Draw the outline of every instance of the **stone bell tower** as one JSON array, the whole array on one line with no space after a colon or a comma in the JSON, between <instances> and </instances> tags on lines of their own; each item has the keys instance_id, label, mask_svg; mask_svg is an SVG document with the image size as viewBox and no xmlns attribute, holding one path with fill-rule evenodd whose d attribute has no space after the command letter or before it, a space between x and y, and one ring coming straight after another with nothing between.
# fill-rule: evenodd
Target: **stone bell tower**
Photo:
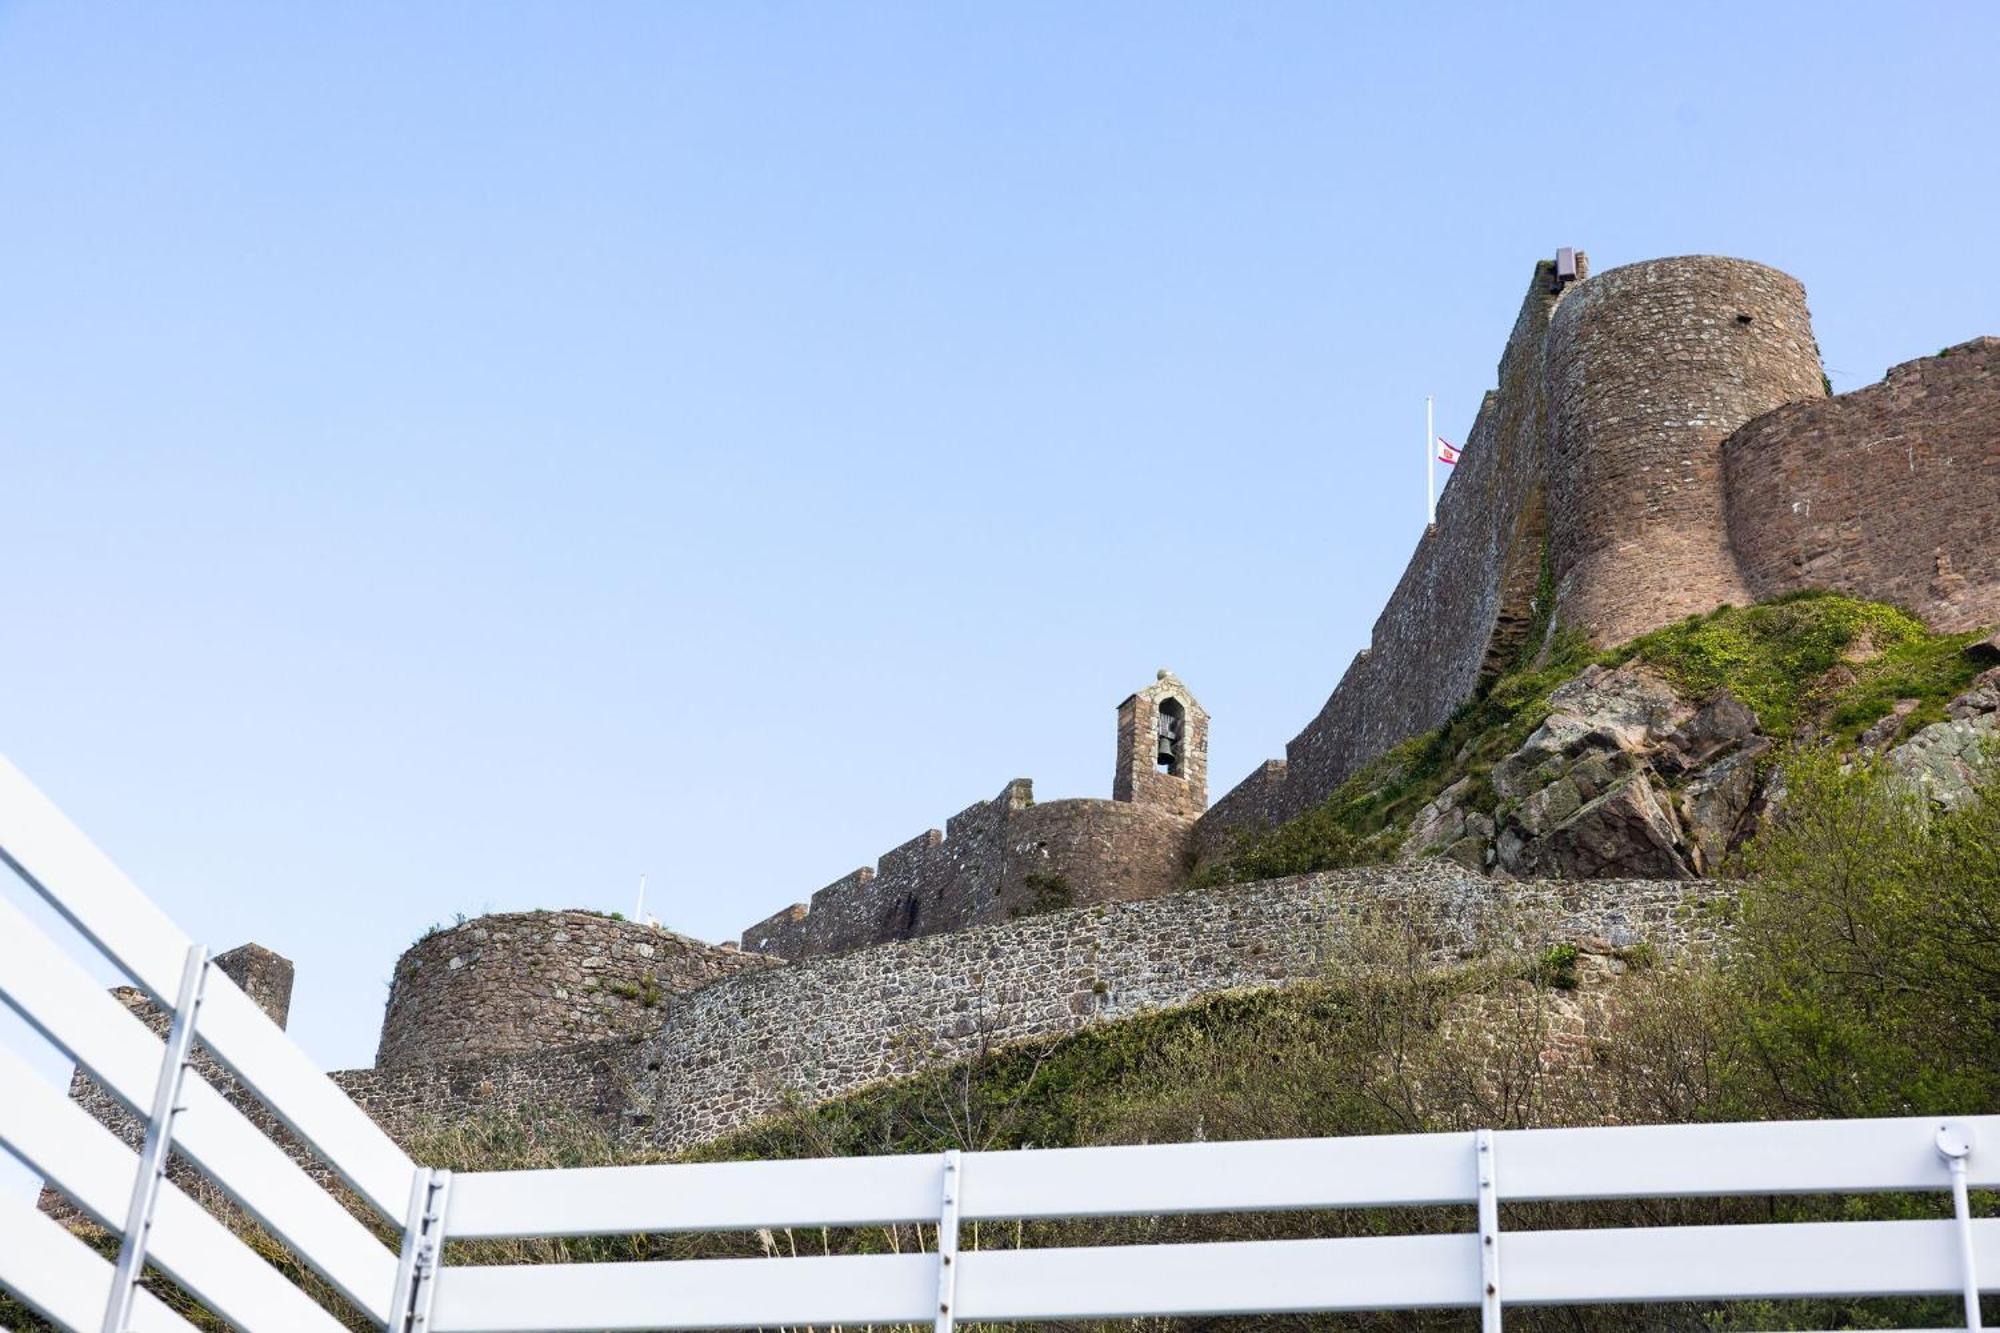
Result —
<instances>
[{"instance_id":1,"label":"stone bell tower","mask_svg":"<svg viewBox=\"0 0 2000 1333\"><path fill-rule=\"evenodd\" d=\"M1117 801L1153 806L1190 819L1200 815L1207 807L1206 774L1208 716L1178 677L1162 667L1154 684L1125 699L1118 707L1118 754L1112 797Z\"/></svg>"}]
</instances>

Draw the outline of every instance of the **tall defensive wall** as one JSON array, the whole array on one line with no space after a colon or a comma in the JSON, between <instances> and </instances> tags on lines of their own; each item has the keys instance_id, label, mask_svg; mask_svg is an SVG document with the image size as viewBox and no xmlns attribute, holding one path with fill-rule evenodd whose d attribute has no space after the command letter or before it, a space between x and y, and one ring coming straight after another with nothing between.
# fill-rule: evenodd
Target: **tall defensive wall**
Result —
<instances>
[{"instance_id":1,"label":"tall defensive wall","mask_svg":"<svg viewBox=\"0 0 2000 1333\"><path fill-rule=\"evenodd\" d=\"M1734 553L1722 445L1737 429L1785 404L1825 398L1824 383L1801 284L1783 273L1748 261L1704 256L1648 261L1592 275L1581 253L1571 282L1550 262L1538 264L1499 362L1497 388L1486 395L1436 514L1362 650L1314 720L1288 744L1285 760L1268 762L1217 802L1196 830L1202 855L1221 849L1234 828L1279 822L1315 805L1360 767L1401 740L1440 725L1485 682L1541 647L1530 638L1558 622L1608 644L1719 604L1752 599Z\"/></svg>"}]
</instances>

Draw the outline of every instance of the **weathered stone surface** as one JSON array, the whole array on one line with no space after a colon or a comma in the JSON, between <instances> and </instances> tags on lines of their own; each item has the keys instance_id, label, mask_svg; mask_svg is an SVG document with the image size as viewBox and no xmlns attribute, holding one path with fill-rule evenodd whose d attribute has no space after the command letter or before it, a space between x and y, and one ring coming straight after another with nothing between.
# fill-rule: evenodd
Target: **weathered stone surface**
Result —
<instances>
[{"instance_id":1,"label":"weathered stone surface","mask_svg":"<svg viewBox=\"0 0 2000 1333\"><path fill-rule=\"evenodd\" d=\"M1731 544L1752 594L1759 600L1804 587L1829 589L1907 606L1938 630L1968 630L2000 623L2000 430L2000 339L1985 336L1893 368L1881 382L1834 398L1793 402L1743 425L1722 445Z\"/></svg>"},{"instance_id":2,"label":"weathered stone surface","mask_svg":"<svg viewBox=\"0 0 2000 1333\"><path fill-rule=\"evenodd\" d=\"M336 1081L397 1135L424 1122L486 1109L573 1110L668 1150L692 1146L799 1102L810 1104L991 1048L1181 1004L1224 990L1282 985L1324 977L1338 937L1373 912L1426 921L1430 956L1440 964L1495 948L1538 952L1559 939L1614 950L1646 942L1667 959L1724 945L1729 887L1701 881L1506 882L1435 860L1297 877L1053 913L736 975L667 1002L653 1034L465 1061L404 1065L335 1074Z\"/></svg>"},{"instance_id":3,"label":"weathered stone surface","mask_svg":"<svg viewBox=\"0 0 2000 1333\"><path fill-rule=\"evenodd\" d=\"M1933 804L1946 811L1960 808L1972 800L1984 770L1992 762L1994 745L2000 740L2000 725L1996 725L1996 715L1989 713L1962 719L1953 719L1926 726L1905 742L1887 751L1887 762Z\"/></svg>"},{"instance_id":4,"label":"weathered stone surface","mask_svg":"<svg viewBox=\"0 0 2000 1333\"><path fill-rule=\"evenodd\" d=\"M1721 444L1736 429L1785 404L1824 400L1822 372L1802 286L1790 276L1759 264L1710 255L1641 261L1596 275L1560 302L1550 323L1547 380L1552 430L1548 449L1550 553L1560 619L1602 646L1618 643L1691 614L1752 600L1731 548Z\"/></svg>"},{"instance_id":5,"label":"weathered stone surface","mask_svg":"<svg viewBox=\"0 0 2000 1333\"><path fill-rule=\"evenodd\" d=\"M1745 817L1757 795L1757 765L1769 742L1741 749L1693 776L1681 793L1680 804L1692 865L1698 874L1715 874L1737 840Z\"/></svg>"},{"instance_id":6,"label":"weathered stone surface","mask_svg":"<svg viewBox=\"0 0 2000 1333\"><path fill-rule=\"evenodd\" d=\"M1411 830L1403 845L1402 854L1406 856L1418 856L1447 847L1461 839L1466 832L1466 813L1459 804L1474 786L1470 778L1462 778L1448 786L1435 798L1421 809L1413 819Z\"/></svg>"},{"instance_id":7,"label":"weathered stone surface","mask_svg":"<svg viewBox=\"0 0 2000 1333\"><path fill-rule=\"evenodd\" d=\"M1054 914L809 962L771 973L733 979L676 1002L668 1024L644 1046L651 1059L632 1090L631 1108L654 1118L643 1132L664 1148L701 1141L776 1110L789 1094L815 1101L989 1047L1176 1005L1224 989L1285 984L1324 976L1334 939L1370 910L1435 922L1434 957L1442 963L1499 943L1536 951L1556 939L1610 942L1612 948L1649 942L1667 958L1721 941L1724 918L1704 909L1730 891L1702 882L1506 883L1434 861L1307 876ZM898 989L892 1000L866 1002L892 980ZM1515 939L1507 933L1523 927L1534 937Z\"/></svg>"},{"instance_id":8,"label":"weathered stone surface","mask_svg":"<svg viewBox=\"0 0 2000 1333\"><path fill-rule=\"evenodd\" d=\"M708 944L656 926L618 920L583 911L491 914L420 939L398 960L376 1057L379 1065L452 1060L562 1046L651 1030L661 1021L663 1001L739 971L780 965L777 959Z\"/></svg>"},{"instance_id":9,"label":"weathered stone surface","mask_svg":"<svg viewBox=\"0 0 2000 1333\"><path fill-rule=\"evenodd\" d=\"M1590 726L1572 714L1560 712L1553 714L1531 734L1517 750L1496 763L1490 776L1498 798L1507 801L1523 799L1549 782L1562 771L1568 758L1585 743L1590 734Z\"/></svg>"},{"instance_id":10,"label":"weathered stone surface","mask_svg":"<svg viewBox=\"0 0 2000 1333\"><path fill-rule=\"evenodd\" d=\"M1965 720L1980 715L2000 711L2000 667L1995 667L1983 673L1973 681L1972 685L1947 706L1947 715L1954 719Z\"/></svg>"},{"instance_id":11,"label":"weathered stone surface","mask_svg":"<svg viewBox=\"0 0 2000 1333\"><path fill-rule=\"evenodd\" d=\"M1208 716L1180 679L1162 669L1154 683L1123 700L1118 709L1116 766L1111 800L1080 798L1037 803L1028 779L1013 779L996 798L970 806L948 820L944 830L930 829L814 893L809 904L793 904L742 933L742 948L795 960L996 922L1059 905L1079 905L1173 892L1185 885L1195 852L1195 818L1205 807ZM1170 763L1160 764L1160 738L1171 736Z\"/></svg>"},{"instance_id":12,"label":"weathered stone surface","mask_svg":"<svg viewBox=\"0 0 2000 1333\"><path fill-rule=\"evenodd\" d=\"M1945 810L1959 809L1973 799L1977 786L1991 778L1995 762L2000 760L2000 668L1994 668L1977 677L1970 686L1947 705L1948 720L1926 726L1902 743L1888 750L1885 757L1892 771L1897 772L1934 805Z\"/></svg>"},{"instance_id":13,"label":"weathered stone surface","mask_svg":"<svg viewBox=\"0 0 2000 1333\"><path fill-rule=\"evenodd\" d=\"M1666 879L1691 877L1693 872L1679 852L1681 833L1669 808L1661 802L1645 774L1635 774L1608 793L1595 799L1542 836L1526 844L1518 869L1521 873L1576 879L1623 876Z\"/></svg>"},{"instance_id":14,"label":"weathered stone surface","mask_svg":"<svg viewBox=\"0 0 2000 1333\"><path fill-rule=\"evenodd\" d=\"M1725 692L1705 704L1667 738L1670 749L1654 760L1655 766L1667 771L1684 771L1704 764L1757 733L1758 719L1749 707Z\"/></svg>"},{"instance_id":15,"label":"weathered stone surface","mask_svg":"<svg viewBox=\"0 0 2000 1333\"><path fill-rule=\"evenodd\" d=\"M1602 733L1622 749L1635 750L1671 735L1696 712L1661 675L1636 660L1609 670L1593 664L1550 694L1553 713L1574 716L1588 732Z\"/></svg>"},{"instance_id":16,"label":"weathered stone surface","mask_svg":"<svg viewBox=\"0 0 2000 1333\"><path fill-rule=\"evenodd\" d=\"M1538 269L1501 358L1497 389L1486 397L1430 527L1360 652L1318 714L1274 760L1221 799L1196 830L1203 858L1225 846L1228 829L1274 825L1315 805L1391 745L1441 724L1499 670L1522 660L1531 627L1580 629L1599 643L1617 642L1693 613L1813 587L1907 605L1940 630L2000 623L2000 421L2000 338L1979 338L1892 370L1882 384L1827 399L1801 288L1783 273L1734 259L1687 257L1629 265L1558 290L1546 265ZM1516 773L1514 801L1547 783ZM1544 571L1556 577L1555 607L1545 605ZM2000 642L1978 649L2000 663Z\"/></svg>"}]
</instances>

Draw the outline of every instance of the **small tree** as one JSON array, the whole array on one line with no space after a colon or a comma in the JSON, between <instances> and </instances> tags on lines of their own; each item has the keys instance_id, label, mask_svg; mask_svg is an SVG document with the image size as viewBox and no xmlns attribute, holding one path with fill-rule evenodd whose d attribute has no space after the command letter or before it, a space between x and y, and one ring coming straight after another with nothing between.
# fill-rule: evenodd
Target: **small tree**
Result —
<instances>
[{"instance_id":1,"label":"small tree","mask_svg":"<svg viewBox=\"0 0 2000 1333\"><path fill-rule=\"evenodd\" d=\"M1781 807L1743 857L1745 882L1736 965L1749 1079L1739 1091L1748 1114L1847 1116L1948 1113L1990 1109L2000 1091L2000 793L1989 787L1961 811L1941 815L1874 760L1844 764L1828 751L1798 753L1786 767Z\"/></svg>"}]
</instances>

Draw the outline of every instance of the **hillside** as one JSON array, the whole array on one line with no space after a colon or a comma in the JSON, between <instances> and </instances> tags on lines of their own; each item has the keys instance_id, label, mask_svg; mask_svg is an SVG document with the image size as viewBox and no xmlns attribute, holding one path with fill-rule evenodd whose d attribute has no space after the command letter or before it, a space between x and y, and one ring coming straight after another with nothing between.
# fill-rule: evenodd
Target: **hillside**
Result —
<instances>
[{"instance_id":1,"label":"hillside","mask_svg":"<svg viewBox=\"0 0 2000 1333\"><path fill-rule=\"evenodd\" d=\"M1436 962L1455 929L1427 898L1356 903L1354 925L1328 937L1321 975L1282 987L1232 991L1049 1039L975 1048L972 1058L783 1112L679 1156L715 1160L1563 1125L1987 1111L2000 1105L2000 979L1984 964L2000 947L2000 786L1974 783L2000 719L2000 649L1981 633L1935 634L1895 607L1812 594L1692 618L1602 654L1557 636L1434 731L1400 746L1299 819L1239 844L1201 872L1209 886L1402 858L1444 857L1499 877L1566 869L1556 857L1595 850L1602 866L1676 875L1727 873L1736 890L1711 902L1713 950L1594 939L1521 948L1549 933L1525 920ZM484 1169L669 1160L574 1108L523 1100L405 1127L410 1149L427 1163ZM456 1260L653 1258L910 1249L931 1243L921 1229L892 1227L812 1234L633 1238L456 1247ZM1451 1209L1392 1218L1303 1215L1061 1223L1063 1237L1097 1242L1354 1234L1354 1228L1461 1229ZM1696 1309L1651 1311L1646 1327L1700 1328L1949 1323L1945 1305L1740 1310L1737 1325ZM1509 1321L1525 1328L1632 1326L1629 1314L1516 1312ZM1050 1224L974 1229L969 1246L1030 1246L1058 1234ZM1721 1221L1752 1205L1647 1204L1653 1220ZM1589 1225L1605 1208L1522 1209L1516 1226ZM1939 1199L1871 1200L1872 1216L1934 1215ZM1452 1317L1417 1314L1353 1321L1371 1328L1455 1327ZM1827 1205L1801 1199L1754 1207L1760 1217L1811 1219ZM0 1322L26 1330L43 1326L0 1299ZM1259 1327L1346 1327L1340 1320L1302 1318ZM297 1270L280 1248L257 1239L273 1262Z\"/></svg>"},{"instance_id":2,"label":"hillside","mask_svg":"<svg viewBox=\"0 0 2000 1333\"><path fill-rule=\"evenodd\" d=\"M1518 875L1671 877L1718 873L1755 828L1778 760L1788 747L1819 744L1881 752L1945 805L1964 801L1978 736L1992 729L2000 645L1980 631L1937 635L1897 608L1822 592L1692 617L1601 654L1558 632L1526 663L1492 681L1438 728L1406 741L1363 769L1315 808L1276 829L1245 835L1197 874L1199 884L1245 881L1411 855L1444 854L1476 870Z\"/></svg>"}]
</instances>

